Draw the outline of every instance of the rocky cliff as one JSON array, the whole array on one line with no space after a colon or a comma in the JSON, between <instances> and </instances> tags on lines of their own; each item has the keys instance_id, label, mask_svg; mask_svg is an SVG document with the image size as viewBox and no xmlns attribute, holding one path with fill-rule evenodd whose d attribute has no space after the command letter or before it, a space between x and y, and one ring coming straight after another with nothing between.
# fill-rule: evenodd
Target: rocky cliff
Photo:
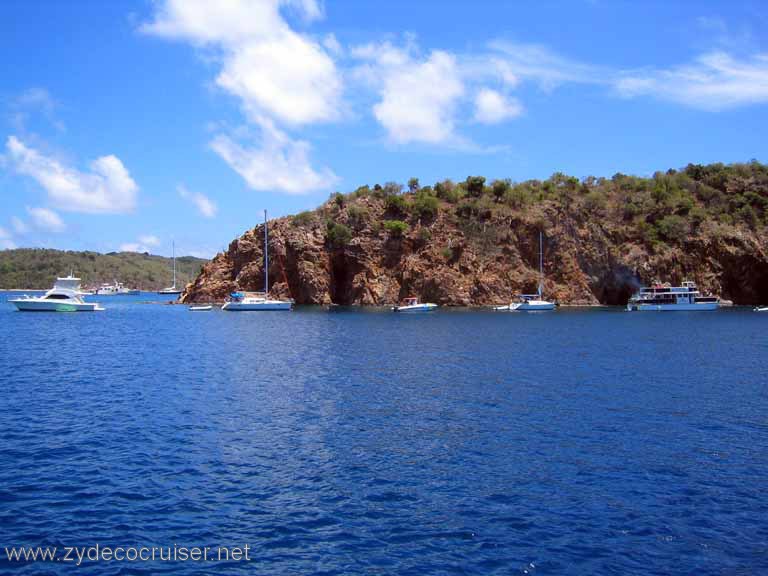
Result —
<instances>
[{"instance_id":1,"label":"rocky cliff","mask_svg":"<svg viewBox=\"0 0 768 576\"><path fill-rule=\"evenodd\" d=\"M652 179L617 175L610 179L577 179L558 174L545 181L485 183L484 178L472 177L459 184L447 181L421 188L413 178L404 194L398 185L363 187L348 195L336 194L317 210L269 222L270 282L272 295L293 298L298 304L391 304L410 294L439 304L461 306L506 303L516 294L534 292L538 281L538 246L540 229L544 236L545 295L564 304L624 304L637 286L657 279L677 283L688 278L699 282L699 287L742 305L768 301L768 245L765 234L765 212L768 205L768 168L755 162L741 165L688 166L685 170L657 173ZM232 290L263 290L263 226L257 226L232 242L227 250L207 264L181 297L184 302L222 301Z\"/></svg>"}]
</instances>

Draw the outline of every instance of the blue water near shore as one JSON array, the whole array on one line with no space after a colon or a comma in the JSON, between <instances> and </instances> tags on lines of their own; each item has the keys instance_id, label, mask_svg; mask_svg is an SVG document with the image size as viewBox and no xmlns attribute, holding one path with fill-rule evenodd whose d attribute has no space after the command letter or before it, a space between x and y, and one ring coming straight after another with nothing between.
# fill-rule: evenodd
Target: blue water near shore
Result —
<instances>
[{"instance_id":1,"label":"blue water near shore","mask_svg":"<svg viewBox=\"0 0 768 576\"><path fill-rule=\"evenodd\" d=\"M443 311L424 316L398 315L382 311L299 309L289 313L189 313L185 307L140 303L144 296L103 298L107 312L87 314L25 314L0 301L0 546L251 546L249 562L85 562L87 574L611 574L768 574L768 316L737 308L710 313L628 313L618 310L565 310L538 314ZM63 562L12 564L1 559L0 573L69 574L75 567Z\"/></svg>"}]
</instances>

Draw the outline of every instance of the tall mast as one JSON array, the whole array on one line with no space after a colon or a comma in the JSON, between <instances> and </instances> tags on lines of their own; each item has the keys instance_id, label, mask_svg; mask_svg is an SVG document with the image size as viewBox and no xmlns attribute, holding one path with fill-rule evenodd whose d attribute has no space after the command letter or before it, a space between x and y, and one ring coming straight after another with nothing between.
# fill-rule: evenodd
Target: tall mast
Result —
<instances>
[{"instance_id":1,"label":"tall mast","mask_svg":"<svg viewBox=\"0 0 768 576\"><path fill-rule=\"evenodd\" d=\"M540 278L539 285L538 289L539 299L541 299L543 291L543 233L540 229Z\"/></svg>"},{"instance_id":2,"label":"tall mast","mask_svg":"<svg viewBox=\"0 0 768 576\"><path fill-rule=\"evenodd\" d=\"M269 264L268 251L268 241L267 218L267 211L265 208L264 213L264 245L265 267L265 296L268 296L269 291L268 280L268 268Z\"/></svg>"},{"instance_id":3,"label":"tall mast","mask_svg":"<svg viewBox=\"0 0 768 576\"><path fill-rule=\"evenodd\" d=\"M176 285L176 270L175 249L175 241L176 240L172 241L172 249L173 271L173 286L175 289Z\"/></svg>"}]
</instances>

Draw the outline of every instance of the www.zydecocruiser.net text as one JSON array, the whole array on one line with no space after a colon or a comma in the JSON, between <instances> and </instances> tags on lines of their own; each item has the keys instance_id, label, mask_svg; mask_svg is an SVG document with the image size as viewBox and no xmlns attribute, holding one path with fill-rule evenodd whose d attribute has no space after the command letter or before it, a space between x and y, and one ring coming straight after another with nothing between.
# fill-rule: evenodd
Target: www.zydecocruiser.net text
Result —
<instances>
[{"instance_id":1,"label":"www.zydecocruiser.net text","mask_svg":"<svg viewBox=\"0 0 768 576\"><path fill-rule=\"evenodd\" d=\"M180 546L175 544L171 546L105 546L97 544L89 546L38 546L4 547L5 559L10 562L58 562L71 563L79 566L86 562L183 562L190 561L197 562L250 561L251 548L249 544L238 546Z\"/></svg>"}]
</instances>

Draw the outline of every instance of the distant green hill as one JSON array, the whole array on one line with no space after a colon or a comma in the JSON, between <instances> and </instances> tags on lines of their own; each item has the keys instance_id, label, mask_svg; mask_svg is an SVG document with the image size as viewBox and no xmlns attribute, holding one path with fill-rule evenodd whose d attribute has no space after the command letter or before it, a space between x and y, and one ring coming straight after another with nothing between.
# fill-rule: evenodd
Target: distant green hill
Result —
<instances>
[{"instance_id":1,"label":"distant green hill","mask_svg":"<svg viewBox=\"0 0 768 576\"><path fill-rule=\"evenodd\" d=\"M82 280L83 286L93 286L116 280L131 288L139 288L143 290L155 290L168 286L172 283L172 262L170 258L152 255L145 253L121 252L104 254L93 252L64 251L49 249L28 249L0 250L0 289L47 289L51 287L56 277L67 275L71 270ZM195 277L206 260L188 256L176 258L177 274L177 285L181 287Z\"/></svg>"}]
</instances>

